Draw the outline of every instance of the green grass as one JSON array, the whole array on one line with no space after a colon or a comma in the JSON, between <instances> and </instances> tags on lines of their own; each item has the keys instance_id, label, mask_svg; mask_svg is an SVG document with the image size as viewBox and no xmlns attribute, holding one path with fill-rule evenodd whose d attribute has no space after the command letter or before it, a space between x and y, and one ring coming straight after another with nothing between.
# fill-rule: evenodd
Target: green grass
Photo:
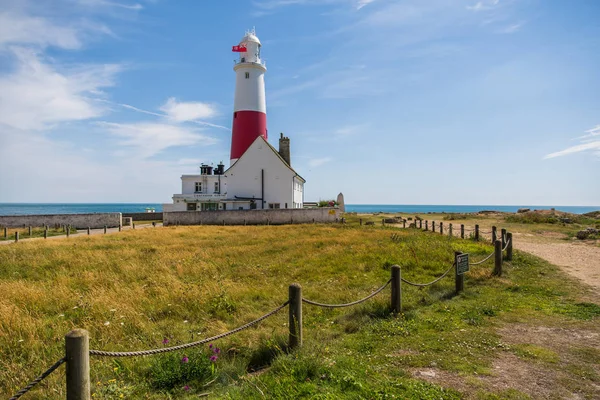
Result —
<instances>
[{"instance_id":1,"label":"green grass","mask_svg":"<svg viewBox=\"0 0 600 400\"><path fill-rule=\"evenodd\" d=\"M63 335L75 327L89 330L93 349L124 351L163 347L164 338L173 346L234 329L286 302L289 283L301 283L304 297L326 303L348 302L363 297L389 279L391 265L400 264L405 279L426 283L444 272L452 263L454 251L465 251L478 260L493 250L488 244L378 226L363 227L354 224L259 227L175 227L139 230L65 240L26 242L0 247L0 375L0 394L11 395L63 355ZM411 372L414 368L434 367L466 378L490 374L493 360L500 352L507 352L554 369L553 352L533 346L507 347L495 331L509 320L550 320L557 324L598 323L600 306L579 300L583 290L550 265L534 257L517 252L511 264L506 264L503 278L492 278L493 260L473 268L466 277L464 293L455 296L453 275L426 289L403 285L403 313L396 318L389 313L389 288L364 305L333 310L304 305L304 348L291 352L286 349L287 309L255 327L214 343L223 350L215 363L206 362L210 352L207 346L166 355L128 359L92 358L91 373L95 398L194 398L209 391L212 397L236 399L259 398L364 398L459 399L465 394L414 378ZM64 399L64 367L35 389L30 398ZM598 358L595 352L583 349L570 355L581 360L581 368L572 370L573 376L594 376L586 368ZM523 398L513 394L477 388L470 394L485 398ZM396 243L389 238L392 232L401 236ZM180 363L185 355L191 363Z\"/></svg>"},{"instance_id":2,"label":"green grass","mask_svg":"<svg viewBox=\"0 0 600 400\"><path fill-rule=\"evenodd\" d=\"M29 232L29 228L8 228L6 238L4 235L4 230L2 227L0 235L0 242L5 240L10 241L15 241L16 232L19 232L19 239L40 238L44 236L44 228L32 228L30 236ZM66 231L62 228L55 228L53 227L48 229L47 237L63 235L66 235ZM78 233L75 228L70 228L70 234L74 234Z\"/></svg>"}]
</instances>

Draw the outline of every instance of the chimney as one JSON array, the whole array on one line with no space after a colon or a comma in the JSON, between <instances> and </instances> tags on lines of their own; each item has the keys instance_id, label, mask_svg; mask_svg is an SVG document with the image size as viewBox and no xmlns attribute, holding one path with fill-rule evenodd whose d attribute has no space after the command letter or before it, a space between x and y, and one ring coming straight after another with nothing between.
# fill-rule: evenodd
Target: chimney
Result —
<instances>
[{"instance_id":1,"label":"chimney","mask_svg":"<svg viewBox=\"0 0 600 400\"><path fill-rule=\"evenodd\" d=\"M290 149L290 140L288 137L284 137L282 132L280 135L279 144L279 153L280 155L291 168Z\"/></svg>"}]
</instances>

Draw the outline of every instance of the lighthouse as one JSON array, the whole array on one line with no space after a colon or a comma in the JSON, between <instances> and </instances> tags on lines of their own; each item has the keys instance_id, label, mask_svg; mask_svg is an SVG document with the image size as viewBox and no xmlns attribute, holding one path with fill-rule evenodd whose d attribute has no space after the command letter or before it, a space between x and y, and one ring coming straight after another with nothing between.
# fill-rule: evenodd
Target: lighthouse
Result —
<instances>
[{"instance_id":1,"label":"lighthouse","mask_svg":"<svg viewBox=\"0 0 600 400\"><path fill-rule=\"evenodd\" d=\"M304 202L304 189L305 179L292 168L292 160L290 138L280 133L278 150L267 139L265 88L264 77L266 70L265 62L261 60L261 44L254 29L247 32L238 45L233 46L232 50L240 55L234 66L236 78L230 159L231 163L228 169L221 161L215 169L209 160L200 166L200 173L181 175L181 192L173 195L173 203L163 205L163 212L177 212L234 211L228 221L235 223L245 222L251 214L235 212L241 210L259 210L302 209ZM294 223L298 219L290 214L289 221L287 215L281 221ZM262 223L265 217L261 212L257 217L256 223ZM212 217L222 221L221 216L211 213ZM201 220L207 222L208 214L204 214Z\"/></svg>"},{"instance_id":2,"label":"lighthouse","mask_svg":"<svg viewBox=\"0 0 600 400\"><path fill-rule=\"evenodd\" d=\"M230 160L232 166L258 137L262 136L265 140L268 138L266 120L266 105L264 75L266 71L265 63L261 59L261 44L254 30L248 31L237 46L233 46L232 51L239 53L239 58L235 62L234 70L236 74L236 84L235 89Z\"/></svg>"}]
</instances>

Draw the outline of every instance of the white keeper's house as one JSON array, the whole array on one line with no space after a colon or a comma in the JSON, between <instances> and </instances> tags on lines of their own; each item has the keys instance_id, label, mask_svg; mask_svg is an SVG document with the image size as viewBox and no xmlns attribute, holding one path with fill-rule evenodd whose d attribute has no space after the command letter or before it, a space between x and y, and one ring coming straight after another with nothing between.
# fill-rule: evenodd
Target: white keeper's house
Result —
<instances>
[{"instance_id":1,"label":"white keeper's house","mask_svg":"<svg viewBox=\"0 0 600 400\"><path fill-rule=\"evenodd\" d=\"M182 193L173 195L173 203L163 205L163 211L198 211L303 208L305 180L291 167L290 139L281 134L279 140L279 149L275 149L268 141L264 76L267 67L260 57L261 44L253 29L247 32L238 45L233 47L233 51L239 53L239 58L235 63L236 81L230 162L230 167L225 171L225 165L221 162L215 167L204 164L200 167L200 175L182 175Z\"/></svg>"}]
</instances>

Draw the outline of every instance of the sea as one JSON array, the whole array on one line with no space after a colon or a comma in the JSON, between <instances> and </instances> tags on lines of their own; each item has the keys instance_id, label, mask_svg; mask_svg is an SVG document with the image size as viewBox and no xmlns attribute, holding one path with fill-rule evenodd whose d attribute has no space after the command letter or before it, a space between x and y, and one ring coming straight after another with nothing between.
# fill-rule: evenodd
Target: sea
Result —
<instances>
[{"instance_id":1,"label":"sea","mask_svg":"<svg viewBox=\"0 0 600 400\"><path fill-rule=\"evenodd\" d=\"M408 205L346 204L346 212L369 213L383 212L388 213L470 213L489 210L505 212L515 212L521 208L528 208L534 210L554 209L575 214L582 214L600 210L600 206L557 206L521 205ZM54 214L99 213L113 212L132 213L151 211L162 212L162 204L146 203L27 203L0 203L0 215L21 215Z\"/></svg>"}]
</instances>

